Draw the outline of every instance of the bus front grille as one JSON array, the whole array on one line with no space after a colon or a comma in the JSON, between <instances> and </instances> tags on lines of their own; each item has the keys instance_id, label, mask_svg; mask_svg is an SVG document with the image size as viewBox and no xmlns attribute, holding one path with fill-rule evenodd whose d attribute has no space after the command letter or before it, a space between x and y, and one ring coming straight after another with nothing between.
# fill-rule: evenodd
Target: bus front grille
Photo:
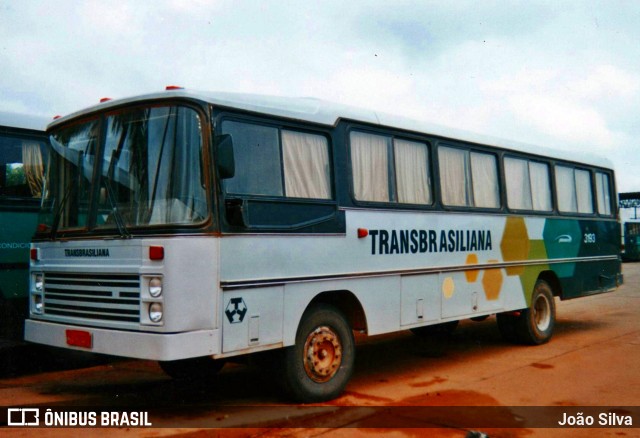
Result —
<instances>
[{"instance_id":1,"label":"bus front grille","mask_svg":"<svg viewBox=\"0 0 640 438\"><path fill-rule=\"evenodd\" d=\"M138 323L140 310L140 277L136 275L75 274L65 273L46 273L44 280L44 314L58 317L87 319L92 320Z\"/></svg>"}]
</instances>

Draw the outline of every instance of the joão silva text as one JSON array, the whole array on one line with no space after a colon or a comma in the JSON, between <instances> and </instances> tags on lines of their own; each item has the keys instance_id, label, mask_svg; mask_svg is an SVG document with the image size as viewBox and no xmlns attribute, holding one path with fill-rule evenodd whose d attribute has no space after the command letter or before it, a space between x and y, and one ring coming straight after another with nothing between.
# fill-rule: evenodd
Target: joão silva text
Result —
<instances>
[{"instance_id":1,"label":"jo\u00e3o silva text","mask_svg":"<svg viewBox=\"0 0 640 438\"><path fill-rule=\"evenodd\" d=\"M633 426L633 420L631 416L627 415L621 415L609 412L610 413L600 413L598 416L598 421L597 425L602 426ZM579 412L575 415L569 415L566 413L563 414L563 418L557 423L561 426L595 426L595 418L590 415L582 415L584 414Z\"/></svg>"}]
</instances>

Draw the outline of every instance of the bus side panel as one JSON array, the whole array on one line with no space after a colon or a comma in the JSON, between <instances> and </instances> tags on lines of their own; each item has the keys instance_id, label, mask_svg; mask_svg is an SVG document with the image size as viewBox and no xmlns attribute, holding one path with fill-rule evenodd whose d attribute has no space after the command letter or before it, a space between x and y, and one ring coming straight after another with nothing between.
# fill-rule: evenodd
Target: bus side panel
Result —
<instances>
[{"instance_id":1,"label":"bus side panel","mask_svg":"<svg viewBox=\"0 0 640 438\"><path fill-rule=\"evenodd\" d=\"M438 275L415 275L411 276L403 276L401 290L401 326L406 327L439 320L441 316L441 307L442 295Z\"/></svg>"},{"instance_id":2,"label":"bus side panel","mask_svg":"<svg viewBox=\"0 0 640 438\"><path fill-rule=\"evenodd\" d=\"M619 226L617 222L611 221L578 220L570 219L547 219L543 233L544 241L549 259L570 259L566 262L551 264L551 268L558 278L562 287L562 299L569 299L609 290L615 287L621 270L620 259L600 260L601 257L618 257ZM575 258L590 258L594 259L576 262Z\"/></svg>"},{"instance_id":3,"label":"bus side panel","mask_svg":"<svg viewBox=\"0 0 640 438\"><path fill-rule=\"evenodd\" d=\"M284 346L294 345L296 333L304 312L315 298L326 292L335 292L347 294L353 294L364 311L368 334L372 335L392 332L400 330L400 295L401 281L400 276L378 277L315 282L309 283L290 283L285 286L284 313L284 335L283 340Z\"/></svg>"},{"instance_id":4,"label":"bus side panel","mask_svg":"<svg viewBox=\"0 0 640 438\"><path fill-rule=\"evenodd\" d=\"M20 212L2 211L0 215L0 288L5 299L26 298L28 293L28 277L30 240L35 231L37 219L37 212Z\"/></svg>"},{"instance_id":5,"label":"bus side panel","mask_svg":"<svg viewBox=\"0 0 640 438\"><path fill-rule=\"evenodd\" d=\"M223 313L221 317L223 322L222 353L234 352L252 347L267 346L281 343L283 336L283 286L277 286L271 287L248 289L223 293Z\"/></svg>"},{"instance_id":6,"label":"bus side panel","mask_svg":"<svg viewBox=\"0 0 640 438\"><path fill-rule=\"evenodd\" d=\"M35 211L16 212L10 211L0 211L0 335L15 339L21 338L23 321L28 315L28 277L30 240L36 227L37 215Z\"/></svg>"}]
</instances>

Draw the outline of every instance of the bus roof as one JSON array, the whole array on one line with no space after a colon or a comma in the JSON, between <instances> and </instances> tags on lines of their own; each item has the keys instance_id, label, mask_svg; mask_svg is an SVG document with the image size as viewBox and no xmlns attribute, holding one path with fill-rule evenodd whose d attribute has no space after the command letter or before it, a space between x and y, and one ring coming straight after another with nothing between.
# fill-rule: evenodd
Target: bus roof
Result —
<instances>
[{"instance_id":1,"label":"bus roof","mask_svg":"<svg viewBox=\"0 0 640 438\"><path fill-rule=\"evenodd\" d=\"M0 126L31 130L44 131L50 119L45 117L26 114L0 111Z\"/></svg>"},{"instance_id":2,"label":"bus roof","mask_svg":"<svg viewBox=\"0 0 640 438\"><path fill-rule=\"evenodd\" d=\"M194 99L220 106L282 117L300 121L330 126L335 126L341 119L345 119L436 136L453 140L458 140L547 157L606 168L613 168L612 162L606 158L581 151L577 160L575 152L538 146L512 140L498 138L427 122L327 101L315 98L299 98L223 92L206 92L182 89L173 89L167 91L114 100L110 100L74 113L54 121L47 128L51 128L70 119L123 104L164 99L172 97Z\"/></svg>"}]
</instances>

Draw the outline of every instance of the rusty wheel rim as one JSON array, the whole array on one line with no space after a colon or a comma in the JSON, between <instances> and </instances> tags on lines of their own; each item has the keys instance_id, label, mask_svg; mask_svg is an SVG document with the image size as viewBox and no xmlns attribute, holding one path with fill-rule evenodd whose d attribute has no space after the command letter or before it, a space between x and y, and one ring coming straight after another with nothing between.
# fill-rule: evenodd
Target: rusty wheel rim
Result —
<instances>
[{"instance_id":1,"label":"rusty wheel rim","mask_svg":"<svg viewBox=\"0 0 640 438\"><path fill-rule=\"evenodd\" d=\"M317 328L308 335L304 347L304 365L306 374L314 381L320 383L328 381L335 375L339 368L342 360L342 347L339 336L330 328L326 326L322 326Z\"/></svg>"}]
</instances>

